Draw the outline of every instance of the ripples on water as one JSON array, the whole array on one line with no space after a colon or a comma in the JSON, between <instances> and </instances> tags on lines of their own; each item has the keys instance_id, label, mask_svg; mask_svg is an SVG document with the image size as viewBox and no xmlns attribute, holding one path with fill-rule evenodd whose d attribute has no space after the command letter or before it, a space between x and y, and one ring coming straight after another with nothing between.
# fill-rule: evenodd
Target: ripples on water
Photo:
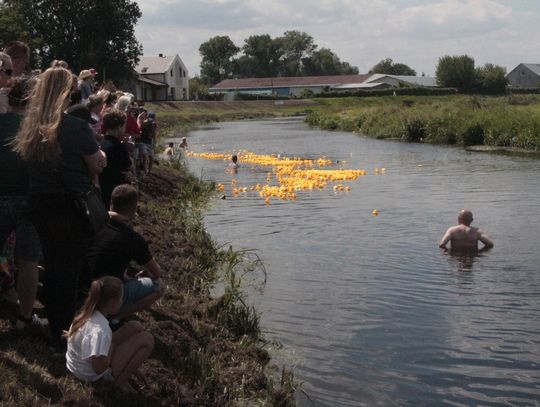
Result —
<instances>
[{"instance_id":1,"label":"ripples on water","mask_svg":"<svg viewBox=\"0 0 540 407\"><path fill-rule=\"evenodd\" d=\"M259 197L249 194L216 202L206 218L207 229L219 242L229 242L238 248L257 248L266 264L269 278L264 295L251 297L263 313L262 325L269 330L267 337L284 343L283 352L275 354L275 360L294 366L296 377L306 383L304 387L317 406L468 405L538 405L540 394L540 279L539 260L540 166L537 160L470 153L454 148L373 140L346 133L316 131L293 119L219 124L217 130L206 129L189 134L190 147L196 151L230 151L245 149L256 152L308 157L324 155L335 160L347 160L346 168L366 168L370 174L351 184L351 193L335 195L331 189L300 193L297 203L273 201L268 208ZM475 225L485 229L495 242L495 250L471 259L454 257L440 251L436 244L447 227L455 223L458 209L467 207L474 211ZM226 184L231 180L223 162L189 159L193 172ZM236 175L239 187L265 182L266 172L246 166ZM387 167L386 176L373 175L374 167ZM302 396L298 396L301 407L312 404ZM370 214L376 207L382 213L377 218Z\"/></svg>"}]
</instances>

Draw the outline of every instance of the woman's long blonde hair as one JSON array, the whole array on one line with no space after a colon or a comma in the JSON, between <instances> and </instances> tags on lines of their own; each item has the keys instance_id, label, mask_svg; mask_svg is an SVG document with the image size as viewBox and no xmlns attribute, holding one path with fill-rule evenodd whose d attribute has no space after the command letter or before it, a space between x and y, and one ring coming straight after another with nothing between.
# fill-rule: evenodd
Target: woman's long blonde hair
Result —
<instances>
[{"instance_id":1,"label":"woman's long blonde hair","mask_svg":"<svg viewBox=\"0 0 540 407\"><path fill-rule=\"evenodd\" d=\"M50 160L60 150L57 140L63 113L69 102L69 97L74 85L74 79L72 73L66 69L58 67L48 69L39 76L38 81L30 97L27 107L27 112L13 145L13 150L18 153L25 160L42 162Z\"/></svg>"},{"instance_id":2,"label":"woman's long blonde hair","mask_svg":"<svg viewBox=\"0 0 540 407\"><path fill-rule=\"evenodd\" d=\"M64 336L68 338L74 335L91 317L96 310L101 311L111 300L120 299L123 294L123 284L121 280L112 276L105 276L92 282L89 291L88 296L80 312L75 317L69 331L64 333Z\"/></svg>"}]
</instances>

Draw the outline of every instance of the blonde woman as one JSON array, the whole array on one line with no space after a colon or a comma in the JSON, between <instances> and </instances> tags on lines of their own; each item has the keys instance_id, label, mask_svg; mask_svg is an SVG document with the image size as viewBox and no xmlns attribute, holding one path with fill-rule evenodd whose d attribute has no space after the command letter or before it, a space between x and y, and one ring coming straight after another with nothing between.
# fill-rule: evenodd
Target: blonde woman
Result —
<instances>
[{"instance_id":1,"label":"blonde woman","mask_svg":"<svg viewBox=\"0 0 540 407\"><path fill-rule=\"evenodd\" d=\"M44 299L50 326L52 346L58 351L65 349L65 343L62 339L62 331L68 329L75 311L79 276L85 251L87 237L80 216L75 207L73 198L89 191L92 185L92 177L96 178L106 164L105 156L99 149L91 130L85 121L64 113L69 103L69 97L76 84L70 71L63 68L50 68L40 75L28 102L27 112L14 143L14 150L28 163L29 179L29 192L28 197L31 217L41 240L46 271L44 282Z\"/></svg>"},{"instance_id":2,"label":"blonde woman","mask_svg":"<svg viewBox=\"0 0 540 407\"><path fill-rule=\"evenodd\" d=\"M92 282L87 299L80 312L75 318L67 334L68 342L66 357L66 368L79 379L91 382L101 379L113 381L115 385L124 391L133 392L133 388L129 385L128 380L138 369L143 362L150 356L154 346L154 340L151 334L145 331L139 323L131 320L112 334L107 317L117 313L122 303L123 291L123 283L120 279L110 276L106 276Z\"/></svg>"}]
</instances>

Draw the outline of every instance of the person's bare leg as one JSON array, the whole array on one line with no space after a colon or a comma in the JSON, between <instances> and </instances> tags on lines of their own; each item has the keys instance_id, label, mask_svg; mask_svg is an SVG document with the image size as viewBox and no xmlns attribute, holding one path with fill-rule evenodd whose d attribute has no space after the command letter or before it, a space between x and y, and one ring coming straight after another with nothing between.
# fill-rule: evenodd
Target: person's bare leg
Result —
<instances>
[{"instance_id":1,"label":"person's bare leg","mask_svg":"<svg viewBox=\"0 0 540 407\"><path fill-rule=\"evenodd\" d=\"M144 331L143 326L139 322L135 321L129 321L113 333L113 337L112 340L116 347L117 346L139 333Z\"/></svg>"},{"instance_id":2,"label":"person's bare leg","mask_svg":"<svg viewBox=\"0 0 540 407\"><path fill-rule=\"evenodd\" d=\"M18 272L17 291L19 299L19 312L22 317L27 318L31 318L37 292L39 275L37 266L38 266L37 262L23 261L18 266Z\"/></svg>"},{"instance_id":3,"label":"person's bare leg","mask_svg":"<svg viewBox=\"0 0 540 407\"><path fill-rule=\"evenodd\" d=\"M115 385L121 388L129 389L128 379L133 375L142 364L150 355L154 347L154 340L151 334L147 332L141 332L126 340L113 350L111 365Z\"/></svg>"},{"instance_id":4,"label":"person's bare leg","mask_svg":"<svg viewBox=\"0 0 540 407\"><path fill-rule=\"evenodd\" d=\"M115 319L122 319L134 313L148 308L162 296L162 292L157 291L143 298L121 312L114 316Z\"/></svg>"}]
</instances>

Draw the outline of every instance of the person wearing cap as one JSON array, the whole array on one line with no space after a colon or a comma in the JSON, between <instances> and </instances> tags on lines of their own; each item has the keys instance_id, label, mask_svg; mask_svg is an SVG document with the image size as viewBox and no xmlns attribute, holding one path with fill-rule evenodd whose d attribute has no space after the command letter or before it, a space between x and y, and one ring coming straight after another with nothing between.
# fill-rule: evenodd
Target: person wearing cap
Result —
<instances>
[{"instance_id":1,"label":"person wearing cap","mask_svg":"<svg viewBox=\"0 0 540 407\"><path fill-rule=\"evenodd\" d=\"M88 97L92 94L93 90L93 86L92 82L94 78L94 76L90 70L82 70L79 75L78 80L79 78L79 89L82 95L82 103L87 103Z\"/></svg>"},{"instance_id":2,"label":"person wearing cap","mask_svg":"<svg viewBox=\"0 0 540 407\"><path fill-rule=\"evenodd\" d=\"M124 143L121 142L125 132L127 118L125 113L116 109L111 109L104 114L103 118L103 122L105 129L105 136L103 141L101 147L107 158L107 166L99 176L99 179L102 193L102 197L106 207L110 207L111 196L112 192L116 186L126 183L131 183L134 179L131 160Z\"/></svg>"}]
</instances>

